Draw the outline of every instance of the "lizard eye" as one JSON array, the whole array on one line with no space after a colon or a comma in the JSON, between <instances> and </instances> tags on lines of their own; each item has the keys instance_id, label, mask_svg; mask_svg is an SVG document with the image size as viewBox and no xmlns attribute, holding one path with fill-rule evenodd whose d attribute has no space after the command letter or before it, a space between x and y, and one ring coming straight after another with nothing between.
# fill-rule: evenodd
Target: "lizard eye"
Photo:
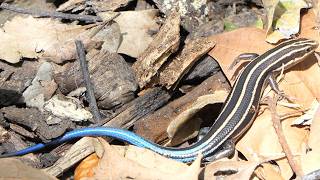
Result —
<instances>
[{"instance_id":1,"label":"lizard eye","mask_svg":"<svg viewBox=\"0 0 320 180\"><path fill-rule=\"evenodd\" d=\"M312 48L310 47L308 48L304 51L308 52L312 51Z\"/></svg>"}]
</instances>

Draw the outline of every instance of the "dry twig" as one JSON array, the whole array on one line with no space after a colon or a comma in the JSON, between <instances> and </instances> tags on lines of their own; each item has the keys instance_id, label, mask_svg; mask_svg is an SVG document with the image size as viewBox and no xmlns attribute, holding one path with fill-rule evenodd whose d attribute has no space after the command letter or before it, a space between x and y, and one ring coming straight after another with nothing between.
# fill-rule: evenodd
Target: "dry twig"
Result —
<instances>
[{"instance_id":1,"label":"dry twig","mask_svg":"<svg viewBox=\"0 0 320 180\"><path fill-rule=\"evenodd\" d=\"M288 161L291 168L295 173L297 176L298 177L302 177L303 174L302 171L301 167L294 161L293 155L288 144L284 135L281 123L280 118L276 111L276 109L277 101L278 101L280 97L279 95L275 95L275 97L267 99L269 100L268 103L271 113L273 124L279 140L279 142L283 150L286 155Z\"/></svg>"},{"instance_id":2,"label":"dry twig","mask_svg":"<svg viewBox=\"0 0 320 180\"><path fill-rule=\"evenodd\" d=\"M88 65L86 61L85 52L84 46L82 42L78 40L75 41L77 52L77 56L80 62L80 64L82 71L83 76L86 88L89 105L92 113L96 122L101 120L102 119L99 111L97 105L96 100L94 94L94 92L90 78L88 67Z\"/></svg>"},{"instance_id":3,"label":"dry twig","mask_svg":"<svg viewBox=\"0 0 320 180\"><path fill-rule=\"evenodd\" d=\"M63 19L76 20L88 22L98 22L103 20L101 18L97 16L85 15L81 15L71 14L58 12L52 11L54 12L42 11L38 9L36 10L27 9L19 7L13 6L15 5L10 5L6 3L1 3L0 5L0 9L3 9L19 13L25 14L29 14L33 16L40 17L44 17L59 18Z\"/></svg>"}]
</instances>

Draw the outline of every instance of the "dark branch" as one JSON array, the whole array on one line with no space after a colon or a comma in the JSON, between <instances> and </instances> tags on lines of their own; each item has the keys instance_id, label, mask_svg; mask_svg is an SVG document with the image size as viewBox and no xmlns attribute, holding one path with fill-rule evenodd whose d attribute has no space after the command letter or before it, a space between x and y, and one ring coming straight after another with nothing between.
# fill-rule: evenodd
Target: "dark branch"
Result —
<instances>
[{"instance_id":1,"label":"dark branch","mask_svg":"<svg viewBox=\"0 0 320 180\"><path fill-rule=\"evenodd\" d=\"M94 95L94 91L91 83L90 78L88 67L88 65L86 61L85 51L84 46L82 42L78 40L76 40L75 43L76 44L77 56L80 62L80 67L81 67L85 85L86 86L87 96L90 108L92 113L94 117L95 122L99 122L102 119L99 111L97 105L96 100Z\"/></svg>"}]
</instances>

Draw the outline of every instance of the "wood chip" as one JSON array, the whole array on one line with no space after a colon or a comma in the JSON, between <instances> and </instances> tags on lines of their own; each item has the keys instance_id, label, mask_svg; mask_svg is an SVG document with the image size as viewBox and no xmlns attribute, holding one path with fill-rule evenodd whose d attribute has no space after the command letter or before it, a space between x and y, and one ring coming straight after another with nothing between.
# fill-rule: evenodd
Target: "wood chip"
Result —
<instances>
[{"instance_id":1,"label":"wood chip","mask_svg":"<svg viewBox=\"0 0 320 180\"><path fill-rule=\"evenodd\" d=\"M172 60L164 69L160 74L159 78L160 84L165 86L169 89L173 86L171 85L177 84L181 78L182 78L201 56L208 52L211 48L213 48L215 44L213 40L210 39L210 37L206 38L201 38L193 40L187 43L186 45L179 55Z\"/></svg>"},{"instance_id":2,"label":"wood chip","mask_svg":"<svg viewBox=\"0 0 320 180\"><path fill-rule=\"evenodd\" d=\"M174 12L170 15L169 15L163 26L161 28L159 32L155 37L146 50L140 55L135 63L134 62L133 68L136 74L136 79L137 77L139 85L142 89L148 82L150 82L152 77L157 73L160 68L167 59L173 52L177 51L179 45L180 37L179 33L180 29L179 24L180 26L180 15L176 12Z\"/></svg>"}]
</instances>

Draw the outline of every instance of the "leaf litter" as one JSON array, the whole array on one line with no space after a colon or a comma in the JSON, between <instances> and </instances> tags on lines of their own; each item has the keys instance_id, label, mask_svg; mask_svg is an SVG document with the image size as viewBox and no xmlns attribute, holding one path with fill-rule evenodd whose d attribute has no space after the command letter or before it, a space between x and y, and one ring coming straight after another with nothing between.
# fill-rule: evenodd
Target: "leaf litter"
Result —
<instances>
[{"instance_id":1,"label":"leaf litter","mask_svg":"<svg viewBox=\"0 0 320 180\"><path fill-rule=\"evenodd\" d=\"M154 86L162 86L170 90L176 90L179 85L184 83L184 78L204 55L208 54L216 59L230 83L234 83L231 77L241 72L241 65L231 70L227 68L238 54L247 52L262 53L274 46L265 41L274 43L298 34L300 28L300 36L319 40L319 32L313 28L317 26L317 4L314 2L314 9L306 12L300 20L300 9L309 7L305 1L263 1L268 19L267 30L252 28L240 28L232 31L206 37L199 37L182 42L180 25L191 28L186 20L187 14L183 13L183 22L178 11L167 11L166 20L158 32L159 9L153 9L138 11L122 11L121 8L126 7L130 1L121 1L103 5L103 1L92 1L91 4L84 1L70 1L60 6L59 11L80 11L92 10L108 22L85 25L76 25L76 23L66 23L53 19L16 16L4 24L0 32L1 40L0 59L9 63L18 64L28 59L35 59L41 62L50 61L55 72L70 71L72 61L76 59L74 40L79 39L83 41L89 55L102 49L108 52L106 56L101 55L102 59L113 56L118 53L124 54L136 59L131 68L125 69L135 73L137 81L141 89L138 95L142 98ZM65 151L60 159L45 169L46 174L38 174L42 177L53 178L49 175L58 176L91 153L96 153L83 160L76 168L75 179L197 179L201 176L205 179L225 178L230 179L291 179L295 174L290 166L281 146L271 118L271 112L265 105L261 105L261 111L248 131L236 144L236 152L232 159L227 158L201 166L201 157L190 165L174 161L163 157L148 150L130 146L110 146L103 138L83 138ZM304 174L320 169L318 141L319 121L319 108L317 104L319 97L319 81L315 78L320 72L317 56L311 56L303 62L286 72L280 83L281 90L294 99L293 104L282 102L288 106L277 106L276 111L279 116L286 115L281 123L285 138L293 155L293 158ZM78 93L76 103L71 104L69 100L60 102L59 96L70 99L66 94L61 95L56 83L51 71L46 71L49 77L38 76L42 69L39 67L38 73L30 82L23 94L29 93L30 89L34 91L23 101L28 108L36 107L43 113L51 114L50 119L60 118L55 122L51 121L52 125L63 122L67 119L75 121L73 126L81 127L80 121L93 118L87 109L80 101L86 99ZM182 146L189 145L186 141L196 136L199 130L201 121L193 121L194 115L209 105L220 103L227 96L228 88L225 88L219 96L207 89L202 95L194 96L194 102L190 102L184 107L174 109L175 115L166 119L172 121L155 128L166 127L161 130L167 145L178 145L185 142ZM104 106L99 106L109 120L119 115L127 118L130 113L117 109L109 109ZM34 132L22 124L9 122L11 129L34 138ZM32 172L39 170L25 168L17 162L4 162L8 164L15 164L19 171ZM171 8L160 1L154 2L163 9ZM158 112L161 116L165 110L160 110L148 116L151 120ZM7 74L0 83L13 81ZM272 96L273 92L266 89L264 97ZM115 18L113 12L120 7L120 15ZM302 120L297 118L297 112L306 114ZM80 92L81 84L75 83L77 88L72 93ZM101 29L105 29L105 34L111 33L115 36L105 37ZM181 98L177 98L175 103L188 102ZM32 99L41 97L36 103L32 105ZM97 68L93 68L91 73L98 72ZM134 123L123 127L136 126ZM139 21L133 20L132 16L136 17ZM285 13L279 14L281 8ZM129 97L124 95L120 99ZM112 73L110 69L106 73ZM6 177L2 173L1 178ZM220 87L216 90L224 89Z\"/></svg>"}]
</instances>

